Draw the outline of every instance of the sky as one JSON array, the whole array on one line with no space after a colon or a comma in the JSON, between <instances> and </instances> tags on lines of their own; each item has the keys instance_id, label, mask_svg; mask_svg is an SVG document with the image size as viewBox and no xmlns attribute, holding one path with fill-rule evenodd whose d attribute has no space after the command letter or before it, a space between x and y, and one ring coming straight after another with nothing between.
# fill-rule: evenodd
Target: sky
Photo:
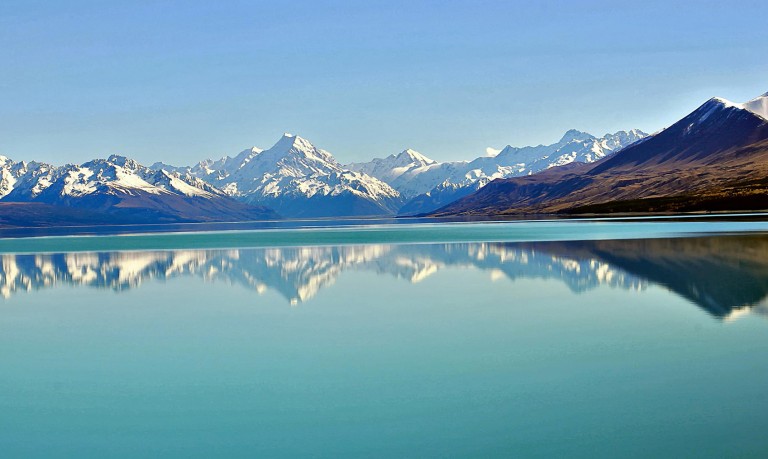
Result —
<instances>
[{"instance_id":1,"label":"sky","mask_svg":"<svg viewBox=\"0 0 768 459\"><path fill-rule=\"evenodd\" d=\"M233 154L252 146L268 148L285 132L296 133L334 154L341 162L362 161L412 148L438 160L472 159L493 148L554 143L571 127L598 135L636 127L652 133L674 122L714 95L742 102L768 92L768 1L737 1L437 1L152 1L134 0L130 2L3 0L0 4L0 153L13 159L76 163L120 153L148 164L159 161L180 165Z\"/></svg>"}]
</instances>

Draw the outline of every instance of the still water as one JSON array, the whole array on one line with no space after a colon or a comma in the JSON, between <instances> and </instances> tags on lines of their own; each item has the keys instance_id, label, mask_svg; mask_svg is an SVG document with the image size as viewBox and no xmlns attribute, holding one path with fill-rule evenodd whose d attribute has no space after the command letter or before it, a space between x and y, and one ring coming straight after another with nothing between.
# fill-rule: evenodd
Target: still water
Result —
<instances>
[{"instance_id":1,"label":"still water","mask_svg":"<svg viewBox=\"0 0 768 459\"><path fill-rule=\"evenodd\" d=\"M1 240L0 249L0 455L4 457L650 457L764 457L768 451L768 302L768 226L754 222L726 228L679 222L673 227L582 226L583 240L573 242L572 228L541 230L541 224L464 225L457 230L478 241L446 236L447 227L433 228L433 243L425 225L394 237L370 228L346 229L329 243L321 233L155 235Z\"/></svg>"}]
</instances>

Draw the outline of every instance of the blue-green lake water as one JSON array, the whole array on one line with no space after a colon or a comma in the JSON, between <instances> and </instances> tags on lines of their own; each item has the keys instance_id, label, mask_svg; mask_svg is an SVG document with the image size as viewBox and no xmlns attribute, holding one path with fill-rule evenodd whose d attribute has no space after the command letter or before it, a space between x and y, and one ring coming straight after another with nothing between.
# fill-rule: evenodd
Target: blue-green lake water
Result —
<instances>
[{"instance_id":1,"label":"blue-green lake water","mask_svg":"<svg viewBox=\"0 0 768 459\"><path fill-rule=\"evenodd\" d=\"M0 457L765 457L768 453L768 222L694 219L690 221L590 221L369 225L322 228L277 228L261 230L0 239Z\"/></svg>"}]
</instances>

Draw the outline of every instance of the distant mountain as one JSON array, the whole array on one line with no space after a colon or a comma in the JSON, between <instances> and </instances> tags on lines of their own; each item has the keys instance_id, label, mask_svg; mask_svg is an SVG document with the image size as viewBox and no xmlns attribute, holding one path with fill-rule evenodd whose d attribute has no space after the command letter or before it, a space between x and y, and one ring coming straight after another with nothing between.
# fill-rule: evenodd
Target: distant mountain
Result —
<instances>
[{"instance_id":1,"label":"distant mountain","mask_svg":"<svg viewBox=\"0 0 768 459\"><path fill-rule=\"evenodd\" d=\"M361 172L377 178L389 184L407 199L431 188L432 184L426 185L420 178L425 172L436 167L442 170L441 164L412 149L406 149L398 154L389 156L385 158L375 158L369 162L353 163L346 165L351 170Z\"/></svg>"},{"instance_id":2,"label":"distant mountain","mask_svg":"<svg viewBox=\"0 0 768 459\"><path fill-rule=\"evenodd\" d=\"M65 225L70 217L72 222L107 223L121 222L146 223L248 220L279 217L272 210L239 202L229 197L222 191L189 174L147 168L128 158L113 155L106 159L98 159L79 165L54 166L42 163L17 163L5 158L0 163L0 174L2 186L2 203L17 203L14 207L7 205L3 207L8 213L3 220L8 224L23 224L17 216L25 215L31 223ZM24 208L19 203L44 204Z\"/></svg>"},{"instance_id":3,"label":"distant mountain","mask_svg":"<svg viewBox=\"0 0 768 459\"><path fill-rule=\"evenodd\" d=\"M175 166L158 162L146 167L129 158L115 155L78 165L55 166L36 162L16 162L0 155L0 202L18 204L4 207L6 213L0 224L23 225L25 217L36 225L51 225L96 223L145 223L247 220L284 217L295 218L408 215L428 212L477 191L494 179L529 174L561 164L596 161L646 136L638 129L599 137L571 129L556 144L519 148L507 147L492 157L485 156L470 161L440 163L410 149L389 157L343 166L329 153L298 136L286 134L270 149L249 148L232 157L202 161L194 165ZM25 209L18 203L38 203Z\"/></svg>"},{"instance_id":4,"label":"distant mountain","mask_svg":"<svg viewBox=\"0 0 768 459\"><path fill-rule=\"evenodd\" d=\"M232 157L202 161L194 165L173 166L158 162L148 168L120 155L62 167L36 162L16 162L0 155L0 203L39 203L36 207L7 206L6 224L47 206L57 206L55 221L66 220L67 209L82 209L71 217L78 221L118 218L135 223L240 220L285 217L289 218L406 215L490 215L565 212L573 213L658 212L768 208L768 181L765 126L768 121L768 93L741 105L715 97L672 126L651 136L637 129L597 137L579 130L569 130L554 144L522 147L507 146L494 155L484 155L469 161L438 162L410 149L382 158L342 166L331 154L297 135L285 134L271 149L249 148ZM32 219L42 225L44 214Z\"/></svg>"},{"instance_id":5,"label":"distant mountain","mask_svg":"<svg viewBox=\"0 0 768 459\"><path fill-rule=\"evenodd\" d=\"M495 181L478 191L436 211L434 215L484 215L563 212L568 213L656 212L768 209L768 120L766 110L767 94L743 104L738 104L719 98L711 99L669 128L635 143L613 155L595 163L565 168L554 168L535 175Z\"/></svg>"},{"instance_id":6,"label":"distant mountain","mask_svg":"<svg viewBox=\"0 0 768 459\"><path fill-rule=\"evenodd\" d=\"M361 171L385 181L402 194L409 201L400 209L399 214L406 215L431 211L478 190L494 179L528 175L553 167L574 163L591 163L607 156L647 136L644 132L634 129L629 131L621 131L598 138L587 133L575 130L568 130L559 141L553 144L522 148L507 146L494 156L482 156L468 162L464 161L439 163L411 150L384 158L378 158L366 163L353 163L347 166L353 170Z\"/></svg>"},{"instance_id":7,"label":"distant mountain","mask_svg":"<svg viewBox=\"0 0 768 459\"><path fill-rule=\"evenodd\" d=\"M274 146L265 151L255 148L244 151L234 158L227 157L217 161L206 160L192 167L174 168L169 169L186 172L214 185L233 197L247 203L266 206L287 217L310 217L388 215L394 214L402 203L401 194L386 183L367 174L346 169L328 152L317 148L304 138L286 133Z\"/></svg>"},{"instance_id":8,"label":"distant mountain","mask_svg":"<svg viewBox=\"0 0 768 459\"><path fill-rule=\"evenodd\" d=\"M477 191L489 183L491 179L484 177L469 184L457 184L451 183L447 180L426 193L416 196L405 203L400 209L398 214L404 216L412 216L427 213L444 206L447 204L458 200Z\"/></svg>"}]
</instances>

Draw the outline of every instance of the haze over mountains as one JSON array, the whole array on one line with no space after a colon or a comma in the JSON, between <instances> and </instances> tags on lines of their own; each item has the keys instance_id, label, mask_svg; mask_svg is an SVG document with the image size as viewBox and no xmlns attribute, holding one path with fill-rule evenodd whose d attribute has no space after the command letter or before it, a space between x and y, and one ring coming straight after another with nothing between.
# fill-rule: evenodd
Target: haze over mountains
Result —
<instances>
[{"instance_id":1,"label":"haze over mountains","mask_svg":"<svg viewBox=\"0 0 768 459\"><path fill-rule=\"evenodd\" d=\"M532 176L499 180L473 194L435 211L434 215L489 215L547 213L581 213L660 212L768 209L768 92L742 105L714 97L673 125L593 164L584 164L570 168L554 168Z\"/></svg>"}]
</instances>

